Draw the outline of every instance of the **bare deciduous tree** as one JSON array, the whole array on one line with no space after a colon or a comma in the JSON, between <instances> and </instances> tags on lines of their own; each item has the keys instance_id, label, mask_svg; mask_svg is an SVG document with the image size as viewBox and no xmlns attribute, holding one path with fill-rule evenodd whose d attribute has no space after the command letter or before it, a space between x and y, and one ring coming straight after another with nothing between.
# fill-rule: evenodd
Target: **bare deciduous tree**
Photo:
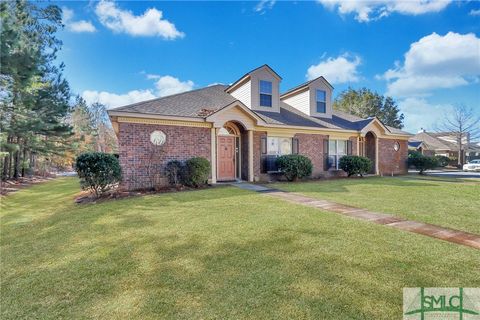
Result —
<instances>
[{"instance_id":1,"label":"bare deciduous tree","mask_svg":"<svg viewBox=\"0 0 480 320\"><path fill-rule=\"evenodd\" d=\"M480 138L480 116L474 113L473 109L462 105L456 105L452 111L446 113L442 122L437 127L437 132L443 132L453 137L456 142L458 150L458 165L463 165L464 159L463 154L468 148L471 141L475 141Z\"/></svg>"}]
</instances>

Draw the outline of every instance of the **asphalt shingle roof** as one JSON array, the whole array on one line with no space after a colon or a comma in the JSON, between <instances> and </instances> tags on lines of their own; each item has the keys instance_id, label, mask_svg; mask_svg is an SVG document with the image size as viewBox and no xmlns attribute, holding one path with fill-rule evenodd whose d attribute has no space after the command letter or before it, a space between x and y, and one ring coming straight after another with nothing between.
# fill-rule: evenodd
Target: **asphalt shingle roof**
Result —
<instances>
[{"instance_id":1,"label":"asphalt shingle roof","mask_svg":"<svg viewBox=\"0 0 480 320\"><path fill-rule=\"evenodd\" d=\"M340 128L334 125L316 118L310 117L297 110L291 106L283 102L280 102L280 112L260 111L253 111L260 117L268 124L279 124L295 126L303 126L321 128Z\"/></svg>"},{"instance_id":2,"label":"asphalt shingle roof","mask_svg":"<svg viewBox=\"0 0 480 320\"><path fill-rule=\"evenodd\" d=\"M165 115L172 116L205 118L211 114L218 111L238 100L224 91L230 86L222 85L214 85L208 87L177 94L136 103L112 109L110 110L132 113ZM315 117L311 117L301 112L282 101L280 103L280 112L258 111L253 111L263 120L269 124L312 127L319 128L342 129L359 131L371 122L373 119L364 119L339 111L333 110L332 119ZM388 127L391 132L402 134L409 134L400 130Z\"/></svg>"},{"instance_id":3,"label":"asphalt shingle roof","mask_svg":"<svg viewBox=\"0 0 480 320\"><path fill-rule=\"evenodd\" d=\"M423 132L419 132L411 138L410 137L410 141L419 141L423 142L423 143L427 149L440 150L451 150L455 149L455 145L449 142L433 136L431 133Z\"/></svg>"},{"instance_id":4,"label":"asphalt shingle roof","mask_svg":"<svg viewBox=\"0 0 480 320\"><path fill-rule=\"evenodd\" d=\"M326 82L329 86L333 88L333 86L322 76L320 76L316 78L303 83L292 88L281 94L281 96L287 95L288 94L296 90L307 86L311 83L317 80L317 79L321 79Z\"/></svg>"},{"instance_id":5,"label":"asphalt shingle roof","mask_svg":"<svg viewBox=\"0 0 480 320\"><path fill-rule=\"evenodd\" d=\"M221 85L214 85L208 87L159 98L112 109L110 110L134 113L157 114L173 116L196 117L201 118L222 108L237 100L234 97L224 91L229 86Z\"/></svg>"}]
</instances>

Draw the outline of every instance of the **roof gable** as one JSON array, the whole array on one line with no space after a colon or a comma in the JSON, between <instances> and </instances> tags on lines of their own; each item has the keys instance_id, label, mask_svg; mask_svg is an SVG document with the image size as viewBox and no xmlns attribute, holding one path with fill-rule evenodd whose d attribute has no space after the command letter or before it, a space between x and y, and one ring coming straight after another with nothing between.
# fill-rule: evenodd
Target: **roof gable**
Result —
<instances>
[{"instance_id":1,"label":"roof gable","mask_svg":"<svg viewBox=\"0 0 480 320\"><path fill-rule=\"evenodd\" d=\"M327 86L332 90L335 88L322 76L316 78L301 84L295 87L288 90L284 93L279 96L283 99L285 97L297 92L302 90L317 82L321 82Z\"/></svg>"},{"instance_id":2,"label":"roof gable","mask_svg":"<svg viewBox=\"0 0 480 320\"><path fill-rule=\"evenodd\" d=\"M278 80L282 80L281 76L272 69L269 65L265 64L252 70L248 72L225 89L225 92L229 93L230 92L234 90L238 85L242 84L250 78L252 74L258 71L263 69L271 74Z\"/></svg>"},{"instance_id":3,"label":"roof gable","mask_svg":"<svg viewBox=\"0 0 480 320\"><path fill-rule=\"evenodd\" d=\"M381 133L381 135L389 134L391 132L390 131L378 118L374 117L375 118L370 118L365 120L371 120L361 129L361 133L364 134L369 133L367 132L372 131L375 132L378 136L378 133Z\"/></svg>"},{"instance_id":4,"label":"roof gable","mask_svg":"<svg viewBox=\"0 0 480 320\"><path fill-rule=\"evenodd\" d=\"M260 117L250 109L244 105L241 101L236 101L213 113L206 117L206 121L213 122L217 127L222 126L225 122L230 121L235 121L239 122L248 130L252 130L255 125L259 124L264 125L265 123L261 117Z\"/></svg>"}]
</instances>

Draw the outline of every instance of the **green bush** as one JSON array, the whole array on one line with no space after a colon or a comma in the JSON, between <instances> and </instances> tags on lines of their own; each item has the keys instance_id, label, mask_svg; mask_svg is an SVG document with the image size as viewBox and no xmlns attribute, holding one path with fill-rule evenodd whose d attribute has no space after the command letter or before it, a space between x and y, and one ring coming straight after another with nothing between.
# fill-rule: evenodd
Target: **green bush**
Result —
<instances>
[{"instance_id":1,"label":"green bush","mask_svg":"<svg viewBox=\"0 0 480 320\"><path fill-rule=\"evenodd\" d=\"M370 171L372 167L372 161L366 157L358 156L344 156L340 158L339 165L340 169L346 172L349 177L353 175L359 175L362 177Z\"/></svg>"},{"instance_id":2,"label":"green bush","mask_svg":"<svg viewBox=\"0 0 480 320\"><path fill-rule=\"evenodd\" d=\"M121 168L118 160L114 155L100 152L90 152L88 153L83 153L77 157L75 167L80 180L80 182L82 189L91 191L98 197L104 192L108 190L115 184L121 181Z\"/></svg>"},{"instance_id":3,"label":"green bush","mask_svg":"<svg viewBox=\"0 0 480 320\"><path fill-rule=\"evenodd\" d=\"M185 185L192 187L198 187L206 184L207 183L211 168L210 163L207 159L200 157L195 157L186 161L185 164L184 176L183 178Z\"/></svg>"},{"instance_id":4,"label":"green bush","mask_svg":"<svg viewBox=\"0 0 480 320\"><path fill-rule=\"evenodd\" d=\"M310 176L312 172L313 167L311 161L308 157L301 155L284 155L276 158L276 163L280 170L285 176L287 180L292 181L299 179Z\"/></svg>"},{"instance_id":5,"label":"green bush","mask_svg":"<svg viewBox=\"0 0 480 320\"><path fill-rule=\"evenodd\" d=\"M168 178L170 184L176 186L182 184L182 181L184 173L184 164L180 161L176 160L172 160L167 163L166 168L166 174Z\"/></svg>"},{"instance_id":6,"label":"green bush","mask_svg":"<svg viewBox=\"0 0 480 320\"><path fill-rule=\"evenodd\" d=\"M435 158L436 158L438 162L438 166L441 167L445 167L449 164L450 160L448 157L440 155L436 155Z\"/></svg>"},{"instance_id":7,"label":"green bush","mask_svg":"<svg viewBox=\"0 0 480 320\"><path fill-rule=\"evenodd\" d=\"M425 170L433 169L437 167L438 167L439 164L437 158L435 157L426 156L418 152L414 151L413 152L409 152L408 159L408 165L410 166L414 166L418 171L419 169L419 174L423 174Z\"/></svg>"}]
</instances>

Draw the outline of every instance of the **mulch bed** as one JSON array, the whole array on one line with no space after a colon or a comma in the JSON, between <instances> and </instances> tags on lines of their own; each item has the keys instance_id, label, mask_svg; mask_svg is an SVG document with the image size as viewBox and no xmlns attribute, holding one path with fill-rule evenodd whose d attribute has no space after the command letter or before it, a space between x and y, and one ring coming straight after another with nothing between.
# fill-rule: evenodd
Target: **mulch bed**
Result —
<instances>
[{"instance_id":1,"label":"mulch bed","mask_svg":"<svg viewBox=\"0 0 480 320\"><path fill-rule=\"evenodd\" d=\"M185 186L181 186L173 187L169 186L165 187L157 188L154 190L150 189L144 190L129 191L115 190L110 191L103 194L99 197L96 197L91 193L87 191L83 191L76 196L75 202L79 204L99 203L111 200L115 200L133 197L158 194L168 193L172 193L188 191L192 191L206 189L216 187L212 185L207 185L200 187L196 188L192 188Z\"/></svg>"},{"instance_id":2,"label":"mulch bed","mask_svg":"<svg viewBox=\"0 0 480 320\"><path fill-rule=\"evenodd\" d=\"M30 177L22 177L16 180L11 180L1 181L0 184L0 195L4 196L17 191L24 188L28 187L34 184L41 183L54 179L54 177L32 176Z\"/></svg>"}]
</instances>

